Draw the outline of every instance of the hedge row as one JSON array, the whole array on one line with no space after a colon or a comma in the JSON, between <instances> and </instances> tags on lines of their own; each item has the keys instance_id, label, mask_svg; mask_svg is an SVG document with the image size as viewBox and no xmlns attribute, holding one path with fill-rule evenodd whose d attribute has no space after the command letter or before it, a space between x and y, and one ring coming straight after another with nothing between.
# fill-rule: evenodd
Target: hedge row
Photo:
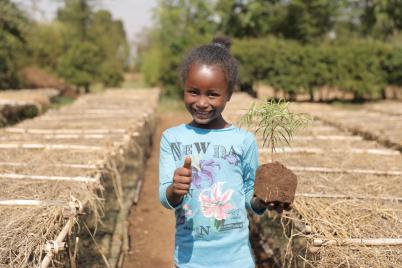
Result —
<instances>
[{"instance_id":1,"label":"hedge row","mask_svg":"<svg viewBox=\"0 0 402 268\"><path fill-rule=\"evenodd\" d=\"M379 98L384 96L384 90L387 85L402 86L402 47L394 47L384 43L367 40L351 40L348 44L336 45L324 43L317 46L305 45L287 40L272 38L264 38L262 39L251 39L235 40L232 52L241 64L241 75L243 83L251 85L256 81L266 83L278 90L282 90L290 94L309 93L312 100L314 91L324 87L334 88L353 93L355 99Z\"/></svg>"}]
</instances>

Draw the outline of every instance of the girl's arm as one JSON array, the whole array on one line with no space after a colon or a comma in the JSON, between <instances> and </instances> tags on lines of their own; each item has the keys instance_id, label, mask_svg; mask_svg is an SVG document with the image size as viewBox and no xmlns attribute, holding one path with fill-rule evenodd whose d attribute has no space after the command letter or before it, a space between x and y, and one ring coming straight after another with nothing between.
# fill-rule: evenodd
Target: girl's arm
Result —
<instances>
[{"instance_id":1,"label":"girl's arm","mask_svg":"<svg viewBox=\"0 0 402 268\"><path fill-rule=\"evenodd\" d=\"M169 209L175 209L179 207L181 202L181 198L177 198L172 192L172 188L173 180L176 168L175 160L170 147L169 132L165 131L162 135L160 143L159 173L159 197L161 204L165 207Z\"/></svg>"},{"instance_id":2,"label":"girl's arm","mask_svg":"<svg viewBox=\"0 0 402 268\"><path fill-rule=\"evenodd\" d=\"M246 208L250 209L254 212L259 215L264 213L267 207L263 205L263 201L254 195L254 183L256 170L259 164L258 159L258 148L256 140L254 136L250 132L247 137L243 143L245 147L244 148L244 152L242 161L243 177L245 195L246 203Z\"/></svg>"},{"instance_id":3,"label":"girl's arm","mask_svg":"<svg viewBox=\"0 0 402 268\"><path fill-rule=\"evenodd\" d=\"M183 196L188 193L191 185L192 178L191 159L190 157L186 157L183 167L176 169L174 173L173 180L172 184L167 188L166 192L166 196L169 203L174 207L178 206L182 202Z\"/></svg>"}]
</instances>

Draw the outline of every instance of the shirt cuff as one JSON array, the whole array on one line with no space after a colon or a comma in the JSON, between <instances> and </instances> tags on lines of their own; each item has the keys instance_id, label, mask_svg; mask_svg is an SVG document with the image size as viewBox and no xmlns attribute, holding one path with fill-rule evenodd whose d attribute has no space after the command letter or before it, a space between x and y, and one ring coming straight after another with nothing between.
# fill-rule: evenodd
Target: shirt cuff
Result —
<instances>
[{"instance_id":1,"label":"shirt cuff","mask_svg":"<svg viewBox=\"0 0 402 268\"><path fill-rule=\"evenodd\" d=\"M174 209L176 210L182 207L184 198L184 196L181 200L176 206L172 206L169 202L166 195L167 188L170 186L170 183L165 183L167 184L160 185L159 193L160 199L161 204L166 208L170 209Z\"/></svg>"}]
</instances>

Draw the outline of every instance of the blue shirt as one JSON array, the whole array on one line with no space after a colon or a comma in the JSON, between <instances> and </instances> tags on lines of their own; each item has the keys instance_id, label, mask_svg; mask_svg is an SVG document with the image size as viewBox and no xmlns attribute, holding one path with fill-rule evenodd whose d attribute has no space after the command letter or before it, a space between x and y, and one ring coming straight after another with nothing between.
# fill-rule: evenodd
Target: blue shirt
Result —
<instances>
[{"instance_id":1,"label":"blue shirt","mask_svg":"<svg viewBox=\"0 0 402 268\"><path fill-rule=\"evenodd\" d=\"M159 176L160 180L159 193L161 203L167 208L174 209L176 217L175 262L178 267L183 268L220 268L235 267L248 268L255 267L252 255L252 251L249 241L248 219L246 210L251 208L250 202L253 195L254 187L255 172L258 165L258 149L254 135L249 132L234 126L222 129L202 129L183 124L166 130L162 136L160 146L160 157ZM166 190L173 180L174 171L183 165L186 156L191 157L192 173L192 182L189 192L176 207L172 207L169 203L166 196Z\"/></svg>"}]
</instances>

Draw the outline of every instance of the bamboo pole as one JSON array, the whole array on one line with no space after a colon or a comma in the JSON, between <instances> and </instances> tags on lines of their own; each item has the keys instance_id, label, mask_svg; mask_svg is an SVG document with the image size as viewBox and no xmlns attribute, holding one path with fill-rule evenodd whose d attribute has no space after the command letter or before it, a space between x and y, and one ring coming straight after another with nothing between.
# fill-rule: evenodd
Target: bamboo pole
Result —
<instances>
[{"instance_id":1,"label":"bamboo pole","mask_svg":"<svg viewBox=\"0 0 402 268\"><path fill-rule=\"evenodd\" d=\"M140 133L138 132L132 132L134 133L126 134L115 133L95 134L46 134L40 137L41 139L50 140L76 139L96 140L105 139L112 137L124 137L122 138L131 137L135 137L140 135ZM12 135L0 137L1 142L2 141L21 140L25 140L32 137L28 136L22 136L25 134L18 134L16 135Z\"/></svg>"},{"instance_id":2,"label":"bamboo pole","mask_svg":"<svg viewBox=\"0 0 402 268\"><path fill-rule=\"evenodd\" d=\"M36 149L57 150L73 150L94 151L100 151L104 149L103 147L99 146L76 145L74 144L39 144L31 143L33 144L25 143L1 143L0 145L0 149Z\"/></svg>"},{"instance_id":3,"label":"bamboo pole","mask_svg":"<svg viewBox=\"0 0 402 268\"><path fill-rule=\"evenodd\" d=\"M339 135L320 135L314 136L314 135L312 136L295 136L291 139L294 140L338 140L345 141L343 140L358 141L363 140L363 138L359 136L355 136Z\"/></svg>"},{"instance_id":4,"label":"bamboo pole","mask_svg":"<svg viewBox=\"0 0 402 268\"><path fill-rule=\"evenodd\" d=\"M402 202L402 197L382 196L378 197L372 196L352 196L337 194L333 194L313 193L296 193L295 196L300 197L316 198L331 199L353 199L372 200L376 200L393 201Z\"/></svg>"},{"instance_id":5,"label":"bamboo pole","mask_svg":"<svg viewBox=\"0 0 402 268\"><path fill-rule=\"evenodd\" d=\"M289 169L296 172L312 172L331 173L335 173L356 174L374 175L391 176L402 176L402 171L383 171L377 170L355 169L344 169L334 168L312 167L308 167L292 166L288 166Z\"/></svg>"},{"instance_id":6,"label":"bamboo pole","mask_svg":"<svg viewBox=\"0 0 402 268\"><path fill-rule=\"evenodd\" d=\"M80 121L84 120L103 119L140 119L135 117L136 113L122 114L114 114L110 112L106 114L96 114L88 115L82 116L84 115L68 116L64 115L40 117L41 122L42 121L51 121L49 122L55 121L59 121L64 120L62 121L75 120Z\"/></svg>"},{"instance_id":7,"label":"bamboo pole","mask_svg":"<svg viewBox=\"0 0 402 268\"><path fill-rule=\"evenodd\" d=\"M355 154L369 154L374 155L391 156L395 156L400 155L400 152L394 150L386 149L364 149L358 148L338 149L334 149L326 148L326 149L310 147L281 147L275 149L275 153L279 154L284 153L296 153L319 154L337 153L348 154L350 153ZM261 151L262 154L269 154L272 152L269 150L264 148Z\"/></svg>"},{"instance_id":8,"label":"bamboo pole","mask_svg":"<svg viewBox=\"0 0 402 268\"><path fill-rule=\"evenodd\" d=\"M344 140L351 141L359 141L363 140L363 138L359 136L355 136L339 135L310 135L306 136L296 136L292 137L292 140L300 141L304 141L304 140L308 141L315 140L331 140L338 141L336 140L342 141L346 141ZM257 139L260 141L264 140L260 137L260 138Z\"/></svg>"},{"instance_id":9,"label":"bamboo pole","mask_svg":"<svg viewBox=\"0 0 402 268\"><path fill-rule=\"evenodd\" d=\"M76 129L36 129L14 128L6 128L4 129L6 132L13 133L18 133L39 134L99 134L120 133L127 134L129 131L126 129Z\"/></svg>"},{"instance_id":10,"label":"bamboo pole","mask_svg":"<svg viewBox=\"0 0 402 268\"><path fill-rule=\"evenodd\" d=\"M0 206L49 206L70 207L70 203L64 201L56 200L32 200L16 199L8 200L4 199L0 199Z\"/></svg>"},{"instance_id":11,"label":"bamboo pole","mask_svg":"<svg viewBox=\"0 0 402 268\"><path fill-rule=\"evenodd\" d=\"M76 215L69 218L67 222L61 231L53 242L56 243L62 243L65 239L67 235L71 232L71 229L76 221L77 215L78 215L83 212L84 206L84 205L79 206L79 207ZM50 264L54 255L52 251L49 251L44 258L41 263L40 267L43 268L47 268Z\"/></svg>"},{"instance_id":12,"label":"bamboo pole","mask_svg":"<svg viewBox=\"0 0 402 268\"><path fill-rule=\"evenodd\" d=\"M22 174L13 174L5 173L1 174L0 173L0 178L8 179L31 180L39 180L60 181L66 181L77 182L94 183L98 183L100 178L100 176L92 177L85 177L79 176L73 177L53 176L30 175Z\"/></svg>"},{"instance_id":13,"label":"bamboo pole","mask_svg":"<svg viewBox=\"0 0 402 268\"><path fill-rule=\"evenodd\" d=\"M322 239L314 239L313 242L313 246L317 247L324 246L328 246L332 245L337 246L360 246L358 245L365 246L402 246L402 238L386 238L364 239L356 239L350 238L348 239L333 240L329 239L330 240Z\"/></svg>"},{"instance_id":14,"label":"bamboo pole","mask_svg":"<svg viewBox=\"0 0 402 268\"><path fill-rule=\"evenodd\" d=\"M90 170L100 168L96 165L92 164L51 164L51 166L58 167L63 167L77 169L90 169ZM0 166L4 166L21 167L28 167L31 165L27 163L11 162L0 162Z\"/></svg>"},{"instance_id":15,"label":"bamboo pole","mask_svg":"<svg viewBox=\"0 0 402 268\"><path fill-rule=\"evenodd\" d=\"M141 176L138 180L136 187L134 191L134 196L133 201L134 199L134 204L137 204L139 200L141 189L142 189L143 179Z\"/></svg>"},{"instance_id":16,"label":"bamboo pole","mask_svg":"<svg viewBox=\"0 0 402 268\"><path fill-rule=\"evenodd\" d=\"M85 113L86 114L100 114L119 113L130 113L135 112L135 108L134 110L127 109L123 109L119 108L120 109L77 109L79 110L76 109L72 111L64 112L60 113L63 115L81 115ZM53 115L59 115L56 113L52 114L53 113L48 113Z\"/></svg>"}]
</instances>

